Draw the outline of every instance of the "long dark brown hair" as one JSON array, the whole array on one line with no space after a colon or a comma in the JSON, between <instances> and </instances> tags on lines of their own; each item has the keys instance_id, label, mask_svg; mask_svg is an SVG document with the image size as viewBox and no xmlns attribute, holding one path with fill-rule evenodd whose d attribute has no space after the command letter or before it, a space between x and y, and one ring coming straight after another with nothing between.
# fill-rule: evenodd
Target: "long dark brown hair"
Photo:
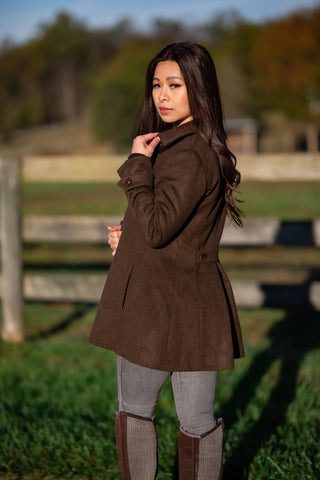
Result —
<instances>
[{"instance_id":1,"label":"long dark brown hair","mask_svg":"<svg viewBox=\"0 0 320 480\"><path fill-rule=\"evenodd\" d=\"M139 135L155 131L160 132L172 126L162 121L154 105L152 97L152 89L154 73L158 63L164 61L174 61L179 65L186 84L191 113L200 133L205 140L217 153L223 178L225 182L225 198L229 215L237 225L242 226L241 211L237 205L234 196L235 189L240 184L240 174L236 167L236 157L228 148L226 143L227 137L223 123L223 117L221 100L215 65L209 53L206 48L198 44L190 42L183 42L170 44L159 52L151 61L147 69L146 76L145 92L140 111L135 135Z\"/></svg>"}]
</instances>

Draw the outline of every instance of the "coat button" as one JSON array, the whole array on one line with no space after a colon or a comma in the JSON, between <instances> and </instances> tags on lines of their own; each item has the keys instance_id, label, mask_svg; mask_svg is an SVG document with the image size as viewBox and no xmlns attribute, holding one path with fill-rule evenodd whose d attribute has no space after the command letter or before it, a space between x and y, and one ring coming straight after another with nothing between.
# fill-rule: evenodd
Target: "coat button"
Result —
<instances>
[{"instance_id":1,"label":"coat button","mask_svg":"<svg viewBox=\"0 0 320 480\"><path fill-rule=\"evenodd\" d=\"M207 255L208 254L204 253L200 255L200 259L202 260L206 260L207 259Z\"/></svg>"},{"instance_id":2,"label":"coat button","mask_svg":"<svg viewBox=\"0 0 320 480\"><path fill-rule=\"evenodd\" d=\"M132 179L128 178L128 180L127 178L125 182L127 185L131 185L132 183Z\"/></svg>"}]
</instances>

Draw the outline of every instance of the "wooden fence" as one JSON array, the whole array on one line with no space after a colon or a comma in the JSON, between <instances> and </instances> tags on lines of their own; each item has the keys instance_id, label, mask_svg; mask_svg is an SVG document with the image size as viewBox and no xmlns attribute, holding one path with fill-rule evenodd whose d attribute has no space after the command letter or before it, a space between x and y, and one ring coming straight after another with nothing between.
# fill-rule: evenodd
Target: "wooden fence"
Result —
<instances>
[{"instance_id":1,"label":"wooden fence","mask_svg":"<svg viewBox=\"0 0 320 480\"><path fill-rule=\"evenodd\" d=\"M106 275L94 274L79 275L71 274L23 275L22 262L22 242L65 242L106 243L106 224L119 224L120 219L116 217L92 216L29 216L22 220L21 213L21 175L26 176L23 172L21 160L17 158L2 158L0 163L1 201L2 300L3 308L3 318L1 334L3 341L22 342L25 336L22 308L24 300L85 302L98 302ZM307 245L320 246L320 219L303 222L284 222L277 219L246 219L244 229L239 229L227 224L222 239L222 246L270 246L275 244L290 245ZM232 282L237 303L241 307L259 307L263 306L280 307L309 307L320 311L320 282L316 281L305 284L273 285L263 285L251 281L236 280Z\"/></svg>"}]
</instances>

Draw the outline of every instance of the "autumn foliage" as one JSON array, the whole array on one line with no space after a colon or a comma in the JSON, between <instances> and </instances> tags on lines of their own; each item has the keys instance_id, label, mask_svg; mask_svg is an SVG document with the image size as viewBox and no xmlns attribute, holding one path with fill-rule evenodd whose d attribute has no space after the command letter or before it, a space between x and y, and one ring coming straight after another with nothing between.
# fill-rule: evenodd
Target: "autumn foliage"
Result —
<instances>
[{"instance_id":1,"label":"autumn foliage","mask_svg":"<svg viewBox=\"0 0 320 480\"><path fill-rule=\"evenodd\" d=\"M286 18L268 23L264 26L256 40L252 54L252 67L256 84L256 91L263 99L263 104L268 107L283 110L289 115L298 118L319 118L320 110L320 8L297 12Z\"/></svg>"},{"instance_id":2,"label":"autumn foliage","mask_svg":"<svg viewBox=\"0 0 320 480\"><path fill-rule=\"evenodd\" d=\"M216 63L223 99L225 115L231 117L255 116L262 122L266 111L279 111L290 119L306 121L318 128L320 120L320 6L310 9L302 9L282 18L261 24L255 24L244 19L234 12L228 12L212 19L205 24L191 28L178 21L155 20L153 26L146 32L137 32L128 21L123 21L111 28L102 30L90 30L85 24L65 13L59 13L51 24L40 25L36 36L24 44L16 46L4 41L0 51L0 138L9 139L12 132L20 128L66 121L81 117L89 118L93 130L100 139L110 139L119 144L129 138L142 91L144 71L150 57L166 44L177 41L192 40L202 43L209 49Z\"/></svg>"}]
</instances>

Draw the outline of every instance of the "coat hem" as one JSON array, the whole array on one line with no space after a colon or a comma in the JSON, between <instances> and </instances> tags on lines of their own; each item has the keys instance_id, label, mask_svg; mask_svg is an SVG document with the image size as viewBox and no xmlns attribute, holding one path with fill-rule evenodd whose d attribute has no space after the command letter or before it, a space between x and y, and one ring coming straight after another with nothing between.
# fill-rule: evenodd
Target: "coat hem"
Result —
<instances>
[{"instance_id":1,"label":"coat hem","mask_svg":"<svg viewBox=\"0 0 320 480\"><path fill-rule=\"evenodd\" d=\"M239 356L234 358L229 364L224 366L220 365L206 365L198 364L193 361L191 365L196 365L190 368L190 366L184 367L180 364L178 365L174 363L170 364L157 363L141 361L129 355L125 352L118 348L112 347L107 344L94 341L89 337L88 342L97 347L105 349L111 351L120 356L131 362L144 367L156 370L169 372L198 371L216 371L233 370L235 366L234 365L234 360L238 359L243 357L244 355Z\"/></svg>"}]
</instances>

